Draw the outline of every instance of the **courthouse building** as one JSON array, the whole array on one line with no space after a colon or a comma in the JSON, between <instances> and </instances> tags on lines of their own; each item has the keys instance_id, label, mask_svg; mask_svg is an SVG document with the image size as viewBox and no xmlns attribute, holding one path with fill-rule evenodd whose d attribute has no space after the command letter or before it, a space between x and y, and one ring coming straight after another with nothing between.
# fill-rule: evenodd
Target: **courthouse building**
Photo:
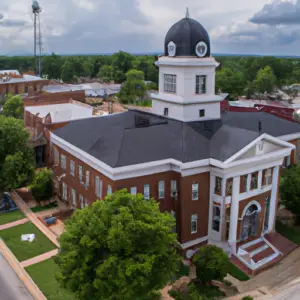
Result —
<instances>
[{"instance_id":1,"label":"courthouse building","mask_svg":"<svg viewBox=\"0 0 300 300\"><path fill-rule=\"evenodd\" d=\"M159 57L156 63L159 68L159 92L152 95L152 111L148 112L136 110L100 117L75 120L51 133L52 155L52 166L55 176L56 187L62 200L75 209L90 205L97 199L101 199L117 190L125 188L132 194L142 193L145 199L154 198L159 202L162 211L169 211L175 216L179 243L187 257L191 257L195 249L206 243L216 244L234 256L250 270L254 271L259 269L282 256L282 252L267 238L274 230L278 198L279 174L282 166L295 163L299 156L300 124L263 112L231 112L223 113L220 108L220 102L226 98L227 94L215 94L215 73L219 64L211 54L210 39L207 32L201 24L187 16L171 27L165 38L164 55Z\"/></svg>"}]
</instances>

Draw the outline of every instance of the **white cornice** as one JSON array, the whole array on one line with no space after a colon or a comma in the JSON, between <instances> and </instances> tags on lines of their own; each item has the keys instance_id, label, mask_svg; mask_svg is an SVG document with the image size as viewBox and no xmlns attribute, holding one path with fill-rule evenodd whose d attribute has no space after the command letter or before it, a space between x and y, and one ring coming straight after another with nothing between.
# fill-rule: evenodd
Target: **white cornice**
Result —
<instances>
[{"instance_id":1,"label":"white cornice","mask_svg":"<svg viewBox=\"0 0 300 300\"><path fill-rule=\"evenodd\" d=\"M149 96L154 100L156 100L166 102L175 103L173 104L187 105L200 104L218 102L223 101L229 95L227 94L204 95L200 95L195 97L190 98L190 99L179 96L166 93L153 93Z\"/></svg>"},{"instance_id":2,"label":"white cornice","mask_svg":"<svg viewBox=\"0 0 300 300\"><path fill-rule=\"evenodd\" d=\"M287 135L285 135L277 137L279 139L283 141L290 141L295 140L300 138L300 132L296 133ZM299 127L300 128L300 124ZM298 130L300 131L300 129Z\"/></svg>"},{"instance_id":3,"label":"white cornice","mask_svg":"<svg viewBox=\"0 0 300 300\"><path fill-rule=\"evenodd\" d=\"M185 66L192 67L197 67L202 66L200 67L208 66L217 68L220 64L212 57L205 58L187 57L173 57L161 56L163 57L159 57L158 61L154 63L158 66L166 65L167 66L172 66L187 67Z\"/></svg>"},{"instance_id":4,"label":"white cornice","mask_svg":"<svg viewBox=\"0 0 300 300\"><path fill-rule=\"evenodd\" d=\"M115 181L118 180L143 176L165 172L172 171L180 173L183 177L210 171L216 168L223 174L245 172L245 169L260 168L267 163L274 165L279 165L285 156L290 155L292 149L289 143L289 147L282 150L278 150L270 153L240 160L227 164L215 159L206 159L192 162L184 163L174 159L168 159L121 167L113 168L87 153L62 139L50 131L51 138L51 142L98 171L107 177Z\"/></svg>"}]
</instances>

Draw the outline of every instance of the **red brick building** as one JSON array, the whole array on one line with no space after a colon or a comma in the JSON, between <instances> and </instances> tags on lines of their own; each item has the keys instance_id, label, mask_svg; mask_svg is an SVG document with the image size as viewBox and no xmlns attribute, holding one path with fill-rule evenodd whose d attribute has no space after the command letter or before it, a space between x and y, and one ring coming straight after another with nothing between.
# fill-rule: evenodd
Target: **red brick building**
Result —
<instances>
[{"instance_id":1,"label":"red brick building","mask_svg":"<svg viewBox=\"0 0 300 300\"><path fill-rule=\"evenodd\" d=\"M18 70L4 70L0 72L0 96L3 95L11 94L15 95L20 94L32 94L40 91L44 85L48 84L48 80L35 76L29 73L20 74Z\"/></svg>"},{"instance_id":2,"label":"red brick building","mask_svg":"<svg viewBox=\"0 0 300 300\"><path fill-rule=\"evenodd\" d=\"M60 198L73 208L79 208L91 204L97 199L101 199L117 190L125 188L132 194L142 193L145 199L154 198L159 202L161 210L170 212L176 217L178 240L183 250L189 258L202 243L217 244L252 270L257 270L281 255L280 251L266 240L266 236L274 231L275 219L278 200L279 172L284 160L287 165L299 160L300 125L264 112L233 112L221 113L221 103L226 98L227 94L215 94L215 69L219 65L210 54L210 43L207 31L196 21L187 17L173 25L166 36L164 54L155 62L159 68L159 92L152 95L152 112L134 110L112 115L73 121L63 127L51 132L51 156L56 188ZM257 259L258 252L261 256Z\"/></svg>"}]
</instances>

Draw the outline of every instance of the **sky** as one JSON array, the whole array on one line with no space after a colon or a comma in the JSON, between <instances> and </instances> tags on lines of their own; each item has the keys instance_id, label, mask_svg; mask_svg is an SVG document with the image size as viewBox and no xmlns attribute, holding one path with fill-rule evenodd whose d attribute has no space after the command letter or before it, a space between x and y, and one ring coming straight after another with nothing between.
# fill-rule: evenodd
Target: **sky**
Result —
<instances>
[{"instance_id":1,"label":"sky","mask_svg":"<svg viewBox=\"0 0 300 300\"><path fill-rule=\"evenodd\" d=\"M112 53L121 50L133 53L153 52L162 51L166 33L173 24L185 16L187 6L191 17L200 22L207 30L210 36L213 53L244 54L275 55L300 55L300 0L184 0L40 0L42 11L40 15L43 46L43 52L48 53L54 52L60 54ZM31 10L31 0L0 0L0 55L14 55L33 52L33 18Z\"/></svg>"}]
</instances>

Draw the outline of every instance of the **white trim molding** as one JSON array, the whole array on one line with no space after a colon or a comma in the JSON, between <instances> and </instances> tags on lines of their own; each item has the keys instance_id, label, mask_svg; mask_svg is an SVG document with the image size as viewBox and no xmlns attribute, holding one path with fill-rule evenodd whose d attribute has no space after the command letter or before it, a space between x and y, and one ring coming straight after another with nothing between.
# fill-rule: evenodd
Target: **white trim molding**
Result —
<instances>
[{"instance_id":1,"label":"white trim molding","mask_svg":"<svg viewBox=\"0 0 300 300\"><path fill-rule=\"evenodd\" d=\"M290 134L277 137L279 139L283 141L291 141L293 140L300 139L300 132L297 132L299 133Z\"/></svg>"},{"instance_id":2,"label":"white trim molding","mask_svg":"<svg viewBox=\"0 0 300 300\"><path fill-rule=\"evenodd\" d=\"M243 219L247 211L252 205L256 205L258 209L257 212L260 213L262 209L260 203L258 202L259 201L253 200L251 201L244 207L242 215L240 219Z\"/></svg>"},{"instance_id":3,"label":"white trim molding","mask_svg":"<svg viewBox=\"0 0 300 300\"><path fill-rule=\"evenodd\" d=\"M59 137L52 132L50 132L50 139L53 144L61 148L75 157L114 181L128 178L132 178L171 171L181 173L183 177L216 170L224 178L228 178L236 176L239 174L245 174L245 170L249 169L248 173L252 169L262 170L262 165L268 163L268 167L277 165L281 165L284 157L290 155L292 150L295 146L291 144L280 141L281 145L287 147L269 153L252 157L230 162L232 160L228 159L225 163L215 159L207 159L184 163L174 159L167 159L145 163L138 164L114 168L101 161L75 146Z\"/></svg>"},{"instance_id":4,"label":"white trim molding","mask_svg":"<svg viewBox=\"0 0 300 300\"><path fill-rule=\"evenodd\" d=\"M208 236L203 237L199 238L198 238L194 240L181 244L180 245L183 250L185 250L186 249L194 246L204 242L208 240Z\"/></svg>"}]
</instances>

